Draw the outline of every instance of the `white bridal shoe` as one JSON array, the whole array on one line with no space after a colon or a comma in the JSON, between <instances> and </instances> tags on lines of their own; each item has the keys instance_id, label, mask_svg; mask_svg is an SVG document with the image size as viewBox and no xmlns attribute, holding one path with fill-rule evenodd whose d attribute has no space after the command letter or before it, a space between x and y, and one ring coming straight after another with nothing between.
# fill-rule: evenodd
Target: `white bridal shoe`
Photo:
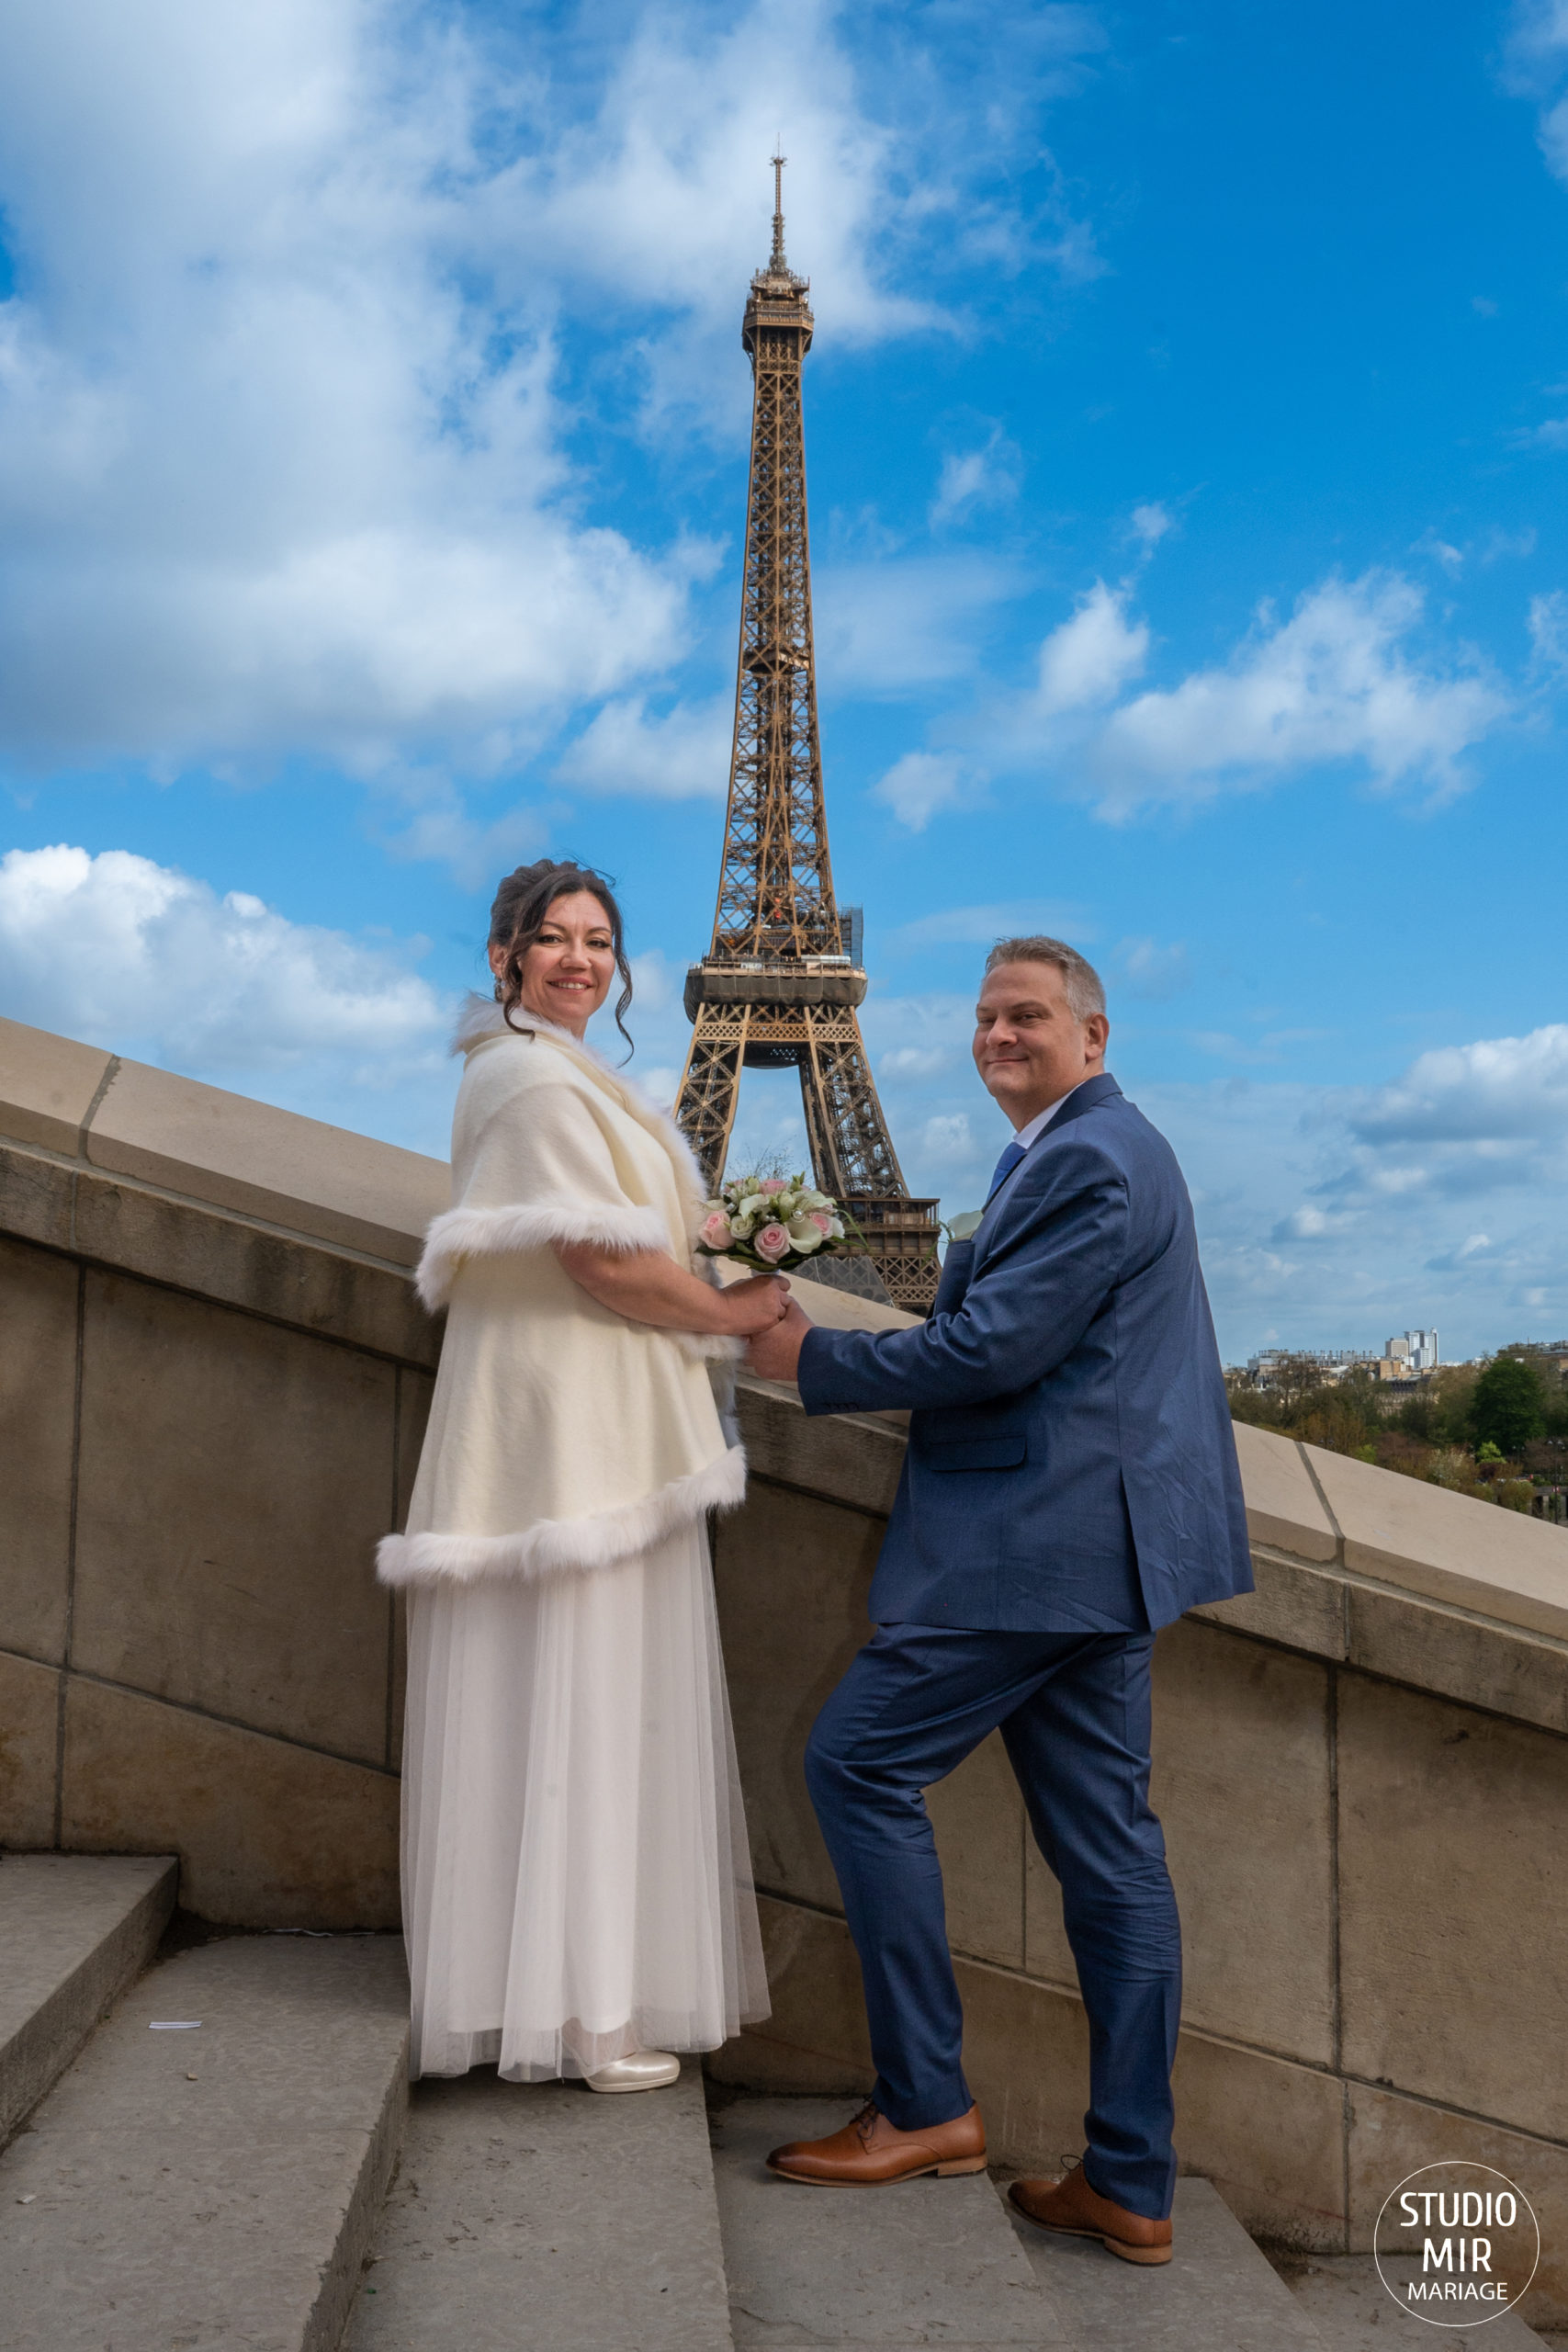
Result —
<instances>
[{"instance_id":1,"label":"white bridal shoe","mask_svg":"<svg viewBox=\"0 0 1568 2352\"><path fill-rule=\"evenodd\" d=\"M598 2093L610 2094L646 2091L670 2086L678 2080L681 2069L678 2056L653 2050L638 2050L610 2063L585 2076L589 2087Z\"/></svg>"}]
</instances>

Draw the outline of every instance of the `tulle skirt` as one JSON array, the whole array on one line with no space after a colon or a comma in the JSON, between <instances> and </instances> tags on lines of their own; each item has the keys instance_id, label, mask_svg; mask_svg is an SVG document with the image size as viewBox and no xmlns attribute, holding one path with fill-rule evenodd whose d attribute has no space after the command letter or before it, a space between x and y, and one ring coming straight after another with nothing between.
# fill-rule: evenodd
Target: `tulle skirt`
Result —
<instances>
[{"instance_id":1,"label":"tulle skirt","mask_svg":"<svg viewBox=\"0 0 1568 2352\"><path fill-rule=\"evenodd\" d=\"M412 1992L414 2075L457 2075L485 2062L519 2082L583 2075L636 2049L710 2050L769 2008L704 1524L695 1523L636 1558L609 1568L516 1581L411 1589L403 1808L403 1908Z\"/></svg>"}]
</instances>

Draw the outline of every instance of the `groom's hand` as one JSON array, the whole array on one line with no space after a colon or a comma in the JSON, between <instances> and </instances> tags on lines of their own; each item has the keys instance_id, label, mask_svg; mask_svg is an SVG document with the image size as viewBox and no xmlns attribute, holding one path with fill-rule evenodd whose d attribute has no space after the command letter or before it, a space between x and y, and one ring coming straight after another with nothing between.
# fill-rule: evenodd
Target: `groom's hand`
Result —
<instances>
[{"instance_id":1,"label":"groom's hand","mask_svg":"<svg viewBox=\"0 0 1568 2352\"><path fill-rule=\"evenodd\" d=\"M748 1367L761 1376L773 1381L793 1382L795 1378L802 1341L814 1327L800 1307L792 1300L784 1317L750 1340L747 1358Z\"/></svg>"}]
</instances>

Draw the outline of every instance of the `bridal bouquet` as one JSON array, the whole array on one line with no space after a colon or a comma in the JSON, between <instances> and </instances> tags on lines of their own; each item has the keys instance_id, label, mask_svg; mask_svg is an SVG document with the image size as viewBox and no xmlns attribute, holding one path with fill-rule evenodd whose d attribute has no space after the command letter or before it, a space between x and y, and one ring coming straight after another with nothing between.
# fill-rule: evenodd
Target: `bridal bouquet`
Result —
<instances>
[{"instance_id":1,"label":"bridal bouquet","mask_svg":"<svg viewBox=\"0 0 1568 2352\"><path fill-rule=\"evenodd\" d=\"M706 1202L696 1245L705 1255L730 1258L759 1272L787 1272L818 1253L840 1254L860 1246L859 1233L836 1203L798 1176L747 1176L724 1183L717 1196Z\"/></svg>"}]
</instances>

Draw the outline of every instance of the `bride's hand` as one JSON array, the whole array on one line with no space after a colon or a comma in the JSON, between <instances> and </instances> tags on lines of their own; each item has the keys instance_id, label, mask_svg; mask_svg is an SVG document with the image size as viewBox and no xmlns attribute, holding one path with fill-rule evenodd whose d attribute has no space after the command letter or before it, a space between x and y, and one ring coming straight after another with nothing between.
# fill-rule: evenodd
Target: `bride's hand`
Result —
<instances>
[{"instance_id":1,"label":"bride's hand","mask_svg":"<svg viewBox=\"0 0 1568 2352\"><path fill-rule=\"evenodd\" d=\"M731 1335L748 1339L776 1325L788 1310L789 1286L779 1275L761 1275L728 1285L721 1295L726 1314L725 1330Z\"/></svg>"}]
</instances>

